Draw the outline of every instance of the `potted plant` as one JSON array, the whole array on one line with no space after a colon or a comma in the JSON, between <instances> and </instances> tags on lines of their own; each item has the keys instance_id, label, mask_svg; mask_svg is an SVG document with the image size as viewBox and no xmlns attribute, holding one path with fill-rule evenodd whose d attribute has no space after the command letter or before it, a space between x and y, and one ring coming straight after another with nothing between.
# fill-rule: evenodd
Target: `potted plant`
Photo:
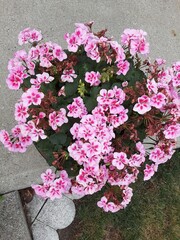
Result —
<instances>
[{"instance_id":1,"label":"potted plant","mask_svg":"<svg viewBox=\"0 0 180 240\"><path fill-rule=\"evenodd\" d=\"M180 136L180 100L178 90L180 83L180 62L176 62L170 68L165 68L165 60L157 59L152 63L147 57L149 50L149 44L146 39L146 33L142 30L126 29L121 36L121 44L105 35L106 29L94 34L92 30L92 22L85 24L79 23L75 25L75 31L71 34L65 34L65 39L67 43L67 49L63 50L58 44L50 42L42 42L41 32L34 29L26 28L18 35L19 45L30 43L30 49L17 51L8 64L9 75L6 81L10 89L15 90L21 88L23 92L21 97L15 105L15 117L17 124L12 130L10 135L6 130L0 130L0 140L8 150L15 152L25 152L28 146L34 143L37 148L46 159L49 164L57 167L55 172L49 169L41 175L43 185L32 185L36 193L42 197L51 199L60 198L65 193L74 193L82 196L102 191L102 196L97 205L107 211L115 212L126 207L131 200L133 193L132 187L141 172L144 177L144 181L149 180L158 170L158 166L170 159L175 151L176 143L176 138ZM150 142L144 142L148 138Z\"/></svg>"}]
</instances>

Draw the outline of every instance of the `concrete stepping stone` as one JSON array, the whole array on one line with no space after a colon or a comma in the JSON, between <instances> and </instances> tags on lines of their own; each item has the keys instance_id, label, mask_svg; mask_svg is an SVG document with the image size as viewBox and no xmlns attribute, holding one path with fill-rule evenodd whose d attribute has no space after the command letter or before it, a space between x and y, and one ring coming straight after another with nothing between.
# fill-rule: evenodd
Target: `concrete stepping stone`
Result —
<instances>
[{"instance_id":1,"label":"concrete stepping stone","mask_svg":"<svg viewBox=\"0 0 180 240\"><path fill-rule=\"evenodd\" d=\"M58 234L56 230L52 228L37 220L36 221L32 226L33 238L35 240L59 240L59 238Z\"/></svg>"},{"instance_id":2,"label":"concrete stepping stone","mask_svg":"<svg viewBox=\"0 0 180 240\"><path fill-rule=\"evenodd\" d=\"M72 200L64 195L61 199L56 199L52 201L48 199L46 203L44 204L45 200L35 195L30 203L27 204L27 209L31 218L32 226L32 232L34 240L53 240L60 239L56 237L57 232L56 231L56 230L65 228L71 224L74 219L75 215L75 206ZM40 208L42 210L39 212Z\"/></svg>"},{"instance_id":3,"label":"concrete stepping stone","mask_svg":"<svg viewBox=\"0 0 180 240\"><path fill-rule=\"evenodd\" d=\"M3 195L3 199L0 202L0 240L11 240L9 239L18 240L32 240L27 224L26 220L22 206L18 191L15 191L10 193Z\"/></svg>"}]
</instances>

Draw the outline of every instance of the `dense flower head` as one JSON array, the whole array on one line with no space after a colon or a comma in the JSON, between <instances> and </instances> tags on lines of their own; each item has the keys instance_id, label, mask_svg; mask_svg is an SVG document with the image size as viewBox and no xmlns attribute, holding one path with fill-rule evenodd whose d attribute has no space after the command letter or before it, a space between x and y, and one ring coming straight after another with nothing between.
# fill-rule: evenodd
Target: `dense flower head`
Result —
<instances>
[{"instance_id":1,"label":"dense flower head","mask_svg":"<svg viewBox=\"0 0 180 240\"><path fill-rule=\"evenodd\" d=\"M9 134L6 130L0 130L0 142L11 152L25 152L33 142L37 146L50 164L56 167L56 171L49 169L41 175L42 185L32 185L37 195L53 200L67 193L77 194L81 196L91 195L98 191L102 191L102 197L96 204L106 212L116 212L127 207L133 195L133 184L137 179L140 172L144 175L144 181L149 180L158 170L159 165L165 163L171 158L175 151L177 139L180 135L180 97L179 93L180 81L180 61L175 62L171 67L165 68L165 59L157 58L152 62L145 57L149 52L149 44L147 40L147 33L142 30L132 29L125 29L121 37L121 43L106 36L106 29L94 34L92 27L93 22L87 23L76 23L74 32L65 34L64 38L67 43L67 49L63 50L59 44L50 41L42 42L41 32L34 29L27 28L20 32L18 39L19 45L30 43L30 50L18 50L8 64L9 73L6 82L11 90L23 89L22 95L15 105L14 117L17 122ZM151 147L147 147L145 139L149 137Z\"/></svg>"}]
</instances>

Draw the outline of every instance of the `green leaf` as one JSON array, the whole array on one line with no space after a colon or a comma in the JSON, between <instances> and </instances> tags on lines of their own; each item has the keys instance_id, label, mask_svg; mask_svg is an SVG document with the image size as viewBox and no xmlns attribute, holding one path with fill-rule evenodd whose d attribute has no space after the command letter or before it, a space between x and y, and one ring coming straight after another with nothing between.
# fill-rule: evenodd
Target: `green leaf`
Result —
<instances>
[{"instance_id":1,"label":"green leaf","mask_svg":"<svg viewBox=\"0 0 180 240\"><path fill-rule=\"evenodd\" d=\"M65 133L59 132L57 133L56 133L50 136L49 139L50 140L52 144L58 145L62 145L66 142L67 136Z\"/></svg>"},{"instance_id":2,"label":"green leaf","mask_svg":"<svg viewBox=\"0 0 180 240\"><path fill-rule=\"evenodd\" d=\"M97 102L96 98L90 97L85 97L84 100L85 105L89 113L97 106Z\"/></svg>"},{"instance_id":3,"label":"green leaf","mask_svg":"<svg viewBox=\"0 0 180 240\"><path fill-rule=\"evenodd\" d=\"M78 81L75 79L73 83L66 83L65 86L65 92L66 96L71 96L76 93L78 86Z\"/></svg>"}]
</instances>

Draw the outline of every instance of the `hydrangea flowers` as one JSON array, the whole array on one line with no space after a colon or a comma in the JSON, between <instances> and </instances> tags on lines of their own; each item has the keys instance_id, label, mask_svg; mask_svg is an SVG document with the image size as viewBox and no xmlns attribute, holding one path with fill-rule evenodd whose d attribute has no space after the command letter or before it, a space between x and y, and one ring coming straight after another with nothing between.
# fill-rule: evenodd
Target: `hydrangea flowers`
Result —
<instances>
[{"instance_id":1,"label":"hydrangea flowers","mask_svg":"<svg viewBox=\"0 0 180 240\"><path fill-rule=\"evenodd\" d=\"M165 68L165 60L158 58L152 64L149 59L141 58L141 54L146 56L149 52L149 44L146 39L146 31L131 29L126 29L121 36L121 44L105 35L106 29L96 33L92 32L92 22L87 24L80 23L76 24L75 31L71 34L65 34L65 39L67 43L67 50L63 50L58 44L50 42L43 43L41 32L28 28L19 33L18 39L19 45L30 43L30 51L21 50L15 53L14 57L10 60L8 66L9 74L6 81L10 89L17 90L21 87L24 92L15 106L15 119L18 123L12 130L10 134L5 130L0 130L0 140L9 151L18 152L25 152L28 146L34 142L36 146L47 160L49 164L56 167L58 173L54 173L49 169L41 175L43 185L32 185L36 193L42 197L52 199L59 198L66 193L75 193L81 196L92 194L98 191L102 191L102 197L96 204L105 211L115 212L126 207L129 203L133 195L132 183L136 181L141 171L144 176L144 181L149 180L158 170L158 166L171 158L175 150L176 138L180 136L180 97L178 91L180 84L180 62L176 62L170 68ZM151 141L150 149L144 141L148 136Z\"/></svg>"}]
</instances>

